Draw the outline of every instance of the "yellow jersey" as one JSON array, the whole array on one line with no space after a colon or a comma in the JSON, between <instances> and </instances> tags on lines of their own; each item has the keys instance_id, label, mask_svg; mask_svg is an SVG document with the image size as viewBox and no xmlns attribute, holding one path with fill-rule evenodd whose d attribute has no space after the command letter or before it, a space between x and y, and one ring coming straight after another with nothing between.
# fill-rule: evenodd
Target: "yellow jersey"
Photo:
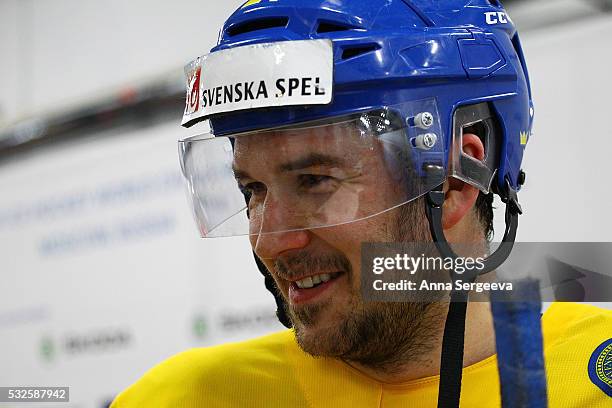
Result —
<instances>
[{"instance_id":1,"label":"yellow jersey","mask_svg":"<svg viewBox=\"0 0 612 408\"><path fill-rule=\"evenodd\" d=\"M376 381L338 360L329 358L314 358L302 351L296 343L293 331L287 330L260 338L243 342L189 350L168 359L150 370L138 381L119 395L110 408L155 407L189 408L238 407L382 407L436 407L439 377L434 376L397 384L387 384ZM585 407L594 408L612 407L612 312L587 305L567 303L554 303L542 317L545 362L547 373L549 407ZM500 388L495 355L463 369L461 407L500 407Z\"/></svg>"}]
</instances>

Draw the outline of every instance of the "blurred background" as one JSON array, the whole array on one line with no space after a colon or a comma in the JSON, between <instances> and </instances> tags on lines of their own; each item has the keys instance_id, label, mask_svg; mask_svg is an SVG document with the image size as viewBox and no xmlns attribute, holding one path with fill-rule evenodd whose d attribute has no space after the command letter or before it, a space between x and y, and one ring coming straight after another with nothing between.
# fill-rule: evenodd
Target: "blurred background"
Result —
<instances>
[{"instance_id":1,"label":"blurred background","mask_svg":"<svg viewBox=\"0 0 612 408\"><path fill-rule=\"evenodd\" d=\"M191 218L180 175L176 141L195 132L179 127L184 101L183 65L212 48L224 19L243 1L153 1L0 0L0 386L70 386L70 407L104 408L114 396L156 363L185 349L252 337L282 328L274 316L275 308L250 255L246 238L200 239ZM523 161L528 180L520 195L525 214L520 218L519 241L611 241L610 193L606 183L612 141L609 126L612 90L612 0L516 0L503 3L520 31L530 73L536 107L536 123ZM503 214L496 213L496 232L503 232Z\"/></svg>"}]
</instances>

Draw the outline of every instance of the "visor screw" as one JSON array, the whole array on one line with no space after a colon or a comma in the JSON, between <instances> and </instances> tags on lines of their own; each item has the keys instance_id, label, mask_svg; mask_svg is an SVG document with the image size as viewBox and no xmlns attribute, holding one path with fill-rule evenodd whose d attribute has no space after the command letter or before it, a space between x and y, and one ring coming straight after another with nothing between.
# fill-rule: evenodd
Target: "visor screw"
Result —
<instances>
[{"instance_id":1,"label":"visor screw","mask_svg":"<svg viewBox=\"0 0 612 408\"><path fill-rule=\"evenodd\" d=\"M422 134L417 136L415 139L415 146L420 149L424 150L428 150L434 147L437 141L437 135L433 133L425 133L427 134Z\"/></svg>"},{"instance_id":2,"label":"visor screw","mask_svg":"<svg viewBox=\"0 0 612 408\"><path fill-rule=\"evenodd\" d=\"M415 126L416 126L422 129L426 129L430 128L433 124L434 120L434 118L432 114L428 112L422 112L417 115L414 120Z\"/></svg>"}]
</instances>

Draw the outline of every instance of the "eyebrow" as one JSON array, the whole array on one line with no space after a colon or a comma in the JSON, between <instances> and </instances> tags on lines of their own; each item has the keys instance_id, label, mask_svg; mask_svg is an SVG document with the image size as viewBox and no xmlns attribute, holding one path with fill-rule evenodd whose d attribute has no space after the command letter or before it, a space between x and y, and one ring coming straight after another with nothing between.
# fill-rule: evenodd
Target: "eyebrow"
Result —
<instances>
[{"instance_id":1,"label":"eyebrow","mask_svg":"<svg viewBox=\"0 0 612 408\"><path fill-rule=\"evenodd\" d=\"M301 158L282 164L277 167L277 172L284 172L301 170L316 166L332 166L339 167L344 165L345 161L341 158L319 153L312 153ZM232 169L235 178L238 180L245 178L250 178L247 172L240 170L233 164Z\"/></svg>"},{"instance_id":2,"label":"eyebrow","mask_svg":"<svg viewBox=\"0 0 612 408\"><path fill-rule=\"evenodd\" d=\"M316 166L340 166L344 165L344 160L340 158L320 153L312 153L304 157L278 166L279 172L300 170Z\"/></svg>"}]
</instances>

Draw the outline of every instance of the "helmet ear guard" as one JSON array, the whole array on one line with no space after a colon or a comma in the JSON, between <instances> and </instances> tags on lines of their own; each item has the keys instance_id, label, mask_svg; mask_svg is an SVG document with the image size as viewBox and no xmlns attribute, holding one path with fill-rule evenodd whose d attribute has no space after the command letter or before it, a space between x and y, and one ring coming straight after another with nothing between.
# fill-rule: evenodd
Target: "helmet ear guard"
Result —
<instances>
[{"instance_id":1,"label":"helmet ear guard","mask_svg":"<svg viewBox=\"0 0 612 408\"><path fill-rule=\"evenodd\" d=\"M477 188L484 193L488 194L499 163L499 149L501 136L501 131L495 118L492 114L487 102L464 106L457 108L453 116L453 134L451 152L449 159L450 176L457 178ZM469 155L462 149L464 133L475 133L481 140L484 146L485 154L484 160L480 160Z\"/></svg>"}]
</instances>

